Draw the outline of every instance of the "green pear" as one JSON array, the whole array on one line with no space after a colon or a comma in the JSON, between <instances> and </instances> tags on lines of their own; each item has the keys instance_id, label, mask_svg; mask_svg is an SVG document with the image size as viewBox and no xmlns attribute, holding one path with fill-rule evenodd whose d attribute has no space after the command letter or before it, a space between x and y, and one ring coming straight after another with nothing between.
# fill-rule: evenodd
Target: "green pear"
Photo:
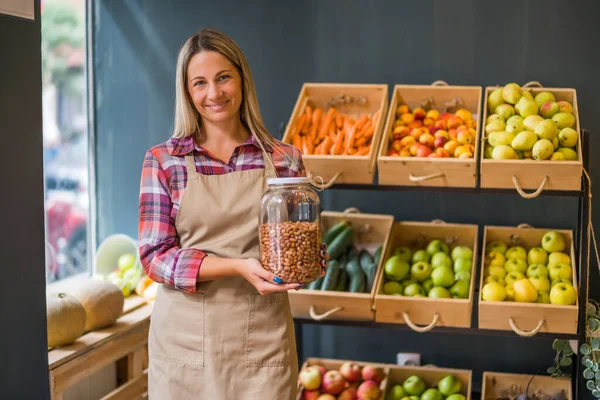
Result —
<instances>
[{"instance_id":1,"label":"green pear","mask_svg":"<svg viewBox=\"0 0 600 400\"><path fill-rule=\"evenodd\" d=\"M506 126L504 121L499 120L495 120L488 124L485 128L486 133L488 133L498 131L504 131Z\"/></svg>"},{"instance_id":2,"label":"green pear","mask_svg":"<svg viewBox=\"0 0 600 400\"><path fill-rule=\"evenodd\" d=\"M570 102L564 101L558 101L557 103L559 106L559 112L571 113L571 115L574 111L573 107Z\"/></svg>"},{"instance_id":3,"label":"green pear","mask_svg":"<svg viewBox=\"0 0 600 400\"><path fill-rule=\"evenodd\" d=\"M532 149L533 158L536 160L545 160L551 157L551 156L554 151L553 145L551 141L547 139L539 139L534 145Z\"/></svg>"},{"instance_id":4,"label":"green pear","mask_svg":"<svg viewBox=\"0 0 600 400\"><path fill-rule=\"evenodd\" d=\"M520 115L524 118L531 115L538 115L538 107L534 100L529 99L525 97L521 97L521 98L515 106L515 109L519 115Z\"/></svg>"},{"instance_id":5,"label":"green pear","mask_svg":"<svg viewBox=\"0 0 600 400\"><path fill-rule=\"evenodd\" d=\"M528 116L524 119L523 124L526 130L534 131L536 125L540 122L544 120L544 118L538 115L531 115L529 116Z\"/></svg>"},{"instance_id":6,"label":"green pear","mask_svg":"<svg viewBox=\"0 0 600 400\"><path fill-rule=\"evenodd\" d=\"M556 101L555 97L552 93L545 91L544 91L537 94L534 99L538 106L538 107L542 107L543 104L547 102L554 102Z\"/></svg>"},{"instance_id":7,"label":"green pear","mask_svg":"<svg viewBox=\"0 0 600 400\"><path fill-rule=\"evenodd\" d=\"M550 141L554 139L558 134L558 129L555 122L550 119L546 119L538 123L535 127L534 131L540 139L547 139Z\"/></svg>"},{"instance_id":8,"label":"green pear","mask_svg":"<svg viewBox=\"0 0 600 400\"><path fill-rule=\"evenodd\" d=\"M507 120L516 113L514 108L512 105L508 104L502 104L495 108L495 113L498 114L503 117L505 121Z\"/></svg>"},{"instance_id":9,"label":"green pear","mask_svg":"<svg viewBox=\"0 0 600 400\"><path fill-rule=\"evenodd\" d=\"M501 105L499 104L504 104L504 101L502 95L502 88L498 88L494 90L493 90L489 96L488 97L488 109L490 113L493 113L497 106Z\"/></svg>"},{"instance_id":10,"label":"green pear","mask_svg":"<svg viewBox=\"0 0 600 400\"><path fill-rule=\"evenodd\" d=\"M552 141L553 146L554 150L557 150L559 146L559 141L558 137L555 137Z\"/></svg>"},{"instance_id":11,"label":"green pear","mask_svg":"<svg viewBox=\"0 0 600 400\"><path fill-rule=\"evenodd\" d=\"M560 144L561 147L575 147L578 141L578 134L574 129L570 128L564 128L559 132L558 137Z\"/></svg>"},{"instance_id":12,"label":"green pear","mask_svg":"<svg viewBox=\"0 0 600 400\"><path fill-rule=\"evenodd\" d=\"M557 152L564 154L565 158L570 161L576 161L578 158L577 152L576 152L572 149L564 147L561 147L557 149Z\"/></svg>"},{"instance_id":13,"label":"green pear","mask_svg":"<svg viewBox=\"0 0 600 400\"><path fill-rule=\"evenodd\" d=\"M484 148L484 158L487 159L492 159L493 146L490 145L486 143L485 147Z\"/></svg>"},{"instance_id":14,"label":"green pear","mask_svg":"<svg viewBox=\"0 0 600 400\"><path fill-rule=\"evenodd\" d=\"M559 112L559 107L557 103L555 102L546 102L541 106L539 110L539 114L545 119L552 118L552 116Z\"/></svg>"},{"instance_id":15,"label":"green pear","mask_svg":"<svg viewBox=\"0 0 600 400\"><path fill-rule=\"evenodd\" d=\"M569 128L573 128L575 125L575 118L572 114L560 112L552 116L552 120L554 121L558 128L559 129Z\"/></svg>"},{"instance_id":16,"label":"green pear","mask_svg":"<svg viewBox=\"0 0 600 400\"><path fill-rule=\"evenodd\" d=\"M526 98L530 100L534 100L534 99L530 91L525 89L523 89L522 92L522 97Z\"/></svg>"},{"instance_id":17,"label":"green pear","mask_svg":"<svg viewBox=\"0 0 600 400\"><path fill-rule=\"evenodd\" d=\"M513 148L508 145L500 145L495 147L494 146L492 153L492 158L497 160L506 159L517 159L519 158L517 154Z\"/></svg>"},{"instance_id":18,"label":"green pear","mask_svg":"<svg viewBox=\"0 0 600 400\"><path fill-rule=\"evenodd\" d=\"M559 152L555 152L551 155L550 160L553 161L565 161L566 159L566 158L563 153Z\"/></svg>"},{"instance_id":19,"label":"green pear","mask_svg":"<svg viewBox=\"0 0 600 400\"><path fill-rule=\"evenodd\" d=\"M502 90L502 97L505 102L513 105L517 103L522 96L522 89L518 84L514 83L506 84Z\"/></svg>"},{"instance_id":20,"label":"green pear","mask_svg":"<svg viewBox=\"0 0 600 400\"><path fill-rule=\"evenodd\" d=\"M523 121L524 121L523 117L522 117L518 115L515 115L511 117L506 121L506 131L512 133L516 134L525 130L524 128Z\"/></svg>"},{"instance_id":21,"label":"green pear","mask_svg":"<svg viewBox=\"0 0 600 400\"><path fill-rule=\"evenodd\" d=\"M514 138L515 138L515 134L504 131L499 131L495 132L488 133L488 141L491 146L496 147L502 145L510 145Z\"/></svg>"},{"instance_id":22,"label":"green pear","mask_svg":"<svg viewBox=\"0 0 600 400\"><path fill-rule=\"evenodd\" d=\"M538 139L537 135L533 131L526 130L518 133L512 141L511 146L516 150L522 151L526 151L531 150Z\"/></svg>"},{"instance_id":23,"label":"green pear","mask_svg":"<svg viewBox=\"0 0 600 400\"><path fill-rule=\"evenodd\" d=\"M492 114L488 116L486 120L486 125L494 121L499 120L503 122L504 122L504 118L498 114Z\"/></svg>"}]
</instances>

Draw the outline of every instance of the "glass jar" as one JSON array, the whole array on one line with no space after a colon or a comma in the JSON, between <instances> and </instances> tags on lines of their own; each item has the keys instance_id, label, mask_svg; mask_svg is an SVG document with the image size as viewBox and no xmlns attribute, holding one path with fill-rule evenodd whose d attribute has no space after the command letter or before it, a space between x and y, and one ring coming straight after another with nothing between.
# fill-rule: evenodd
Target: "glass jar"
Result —
<instances>
[{"instance_id":1,"label":"glass jar","mask_svg":"<svg viewBox=\"0 0 600 400\"><path fill-rule=\"evenodd\" d=\"M310 187L308 178L300 177L293 178L267 178L268 190L262 195L259 224L260 260L263 267L280 278L286 283L307 283L318 279L321 273L321 240L320 201L316 192Z\"/></svg>"}]
</instances>

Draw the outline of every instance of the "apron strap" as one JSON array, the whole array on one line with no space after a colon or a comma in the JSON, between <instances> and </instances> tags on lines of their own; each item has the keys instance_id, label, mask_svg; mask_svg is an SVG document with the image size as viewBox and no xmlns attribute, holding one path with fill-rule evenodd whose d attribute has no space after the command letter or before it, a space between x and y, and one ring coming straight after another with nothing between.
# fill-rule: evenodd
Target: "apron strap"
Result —
<instances>
[{"instance_id":1,"label":"apron strap","mask_svg":"<svg viewBox=\"0 0 600 400\"><path fill-rule=\"evenodd\" d=\"M191 152L185 156L186 165L187 169L188 179L193 178L191 179L196 179L198 175L196 168L195 162L194 151Z\"/></svg>"}]
</instances>

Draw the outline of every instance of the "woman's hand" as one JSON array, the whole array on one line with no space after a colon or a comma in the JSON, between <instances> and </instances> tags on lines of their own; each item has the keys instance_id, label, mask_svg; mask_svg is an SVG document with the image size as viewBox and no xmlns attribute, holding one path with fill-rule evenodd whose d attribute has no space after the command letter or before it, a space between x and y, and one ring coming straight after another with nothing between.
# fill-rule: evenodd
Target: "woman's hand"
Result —
<instances>
[{"instance_id":1,"label":"woman's hand","mask_svg":"<svg viewBox=\"0 0 600 400\"><path fill-rule=\"evenodd\" d=\"M267 295L272 293L285 292L292 289L298 289L302 287L302 284L295 283L289 284L285 284L281 278L277 277L272 273L264 269L259 261L253 258L244 260L243 264L239 270L239 274L251 284L255 287L259 294L263 295Z\"/></svg>"},{"instance_id":2,"label":"woman's hand","mask_svg":"<svg viewBox=\"0 0 600 400\"><path fill-rule=\"evenodd\" d=\"M329 259L329 254L327 251L327 244L322 242L320 254L321 258L321 264L322 268L321 275L319 276L323 277L326 273Z\"/></svg>"}]
</instances>

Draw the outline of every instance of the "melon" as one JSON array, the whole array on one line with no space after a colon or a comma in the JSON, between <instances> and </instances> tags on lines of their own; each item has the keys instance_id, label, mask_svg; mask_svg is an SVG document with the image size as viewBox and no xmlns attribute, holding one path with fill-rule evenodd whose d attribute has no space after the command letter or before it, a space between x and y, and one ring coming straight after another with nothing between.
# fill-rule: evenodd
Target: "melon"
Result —
<instances>
[{"instance_id":1,"label":"melon","mask_svg":"<svg viewBox=\"0 0 600 400\"><path fill-rule=\"evenodd\" d=\"M90 279L78 288L73 294L82 305L87 315L85 327L86 330L94 330L104 328L113 325L122 314L124 303L124 296L120 288L112 282Z\"/></svg>"},{"instance_id":2,"label":"melon","mask_svg":"<svg viewBox=\"0 0 600 400\"><path fill-rule=\"evenodd\" d=\"M86 324L86 311L80 302L72 295L64 293L48 293L46 297L47 319L47 333L48 347L56 347L65 346L73 343L83 334Z\"/></svg>"}]
</instances>

